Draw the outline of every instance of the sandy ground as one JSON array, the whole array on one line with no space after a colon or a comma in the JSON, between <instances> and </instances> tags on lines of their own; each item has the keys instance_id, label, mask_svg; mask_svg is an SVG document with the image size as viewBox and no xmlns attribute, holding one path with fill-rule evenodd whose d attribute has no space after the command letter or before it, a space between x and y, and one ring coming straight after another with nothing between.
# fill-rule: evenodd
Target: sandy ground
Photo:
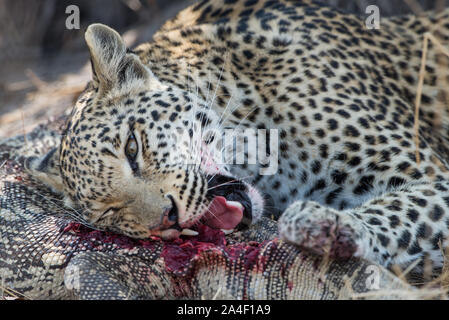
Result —
<instances>
[{"instance_id":1,"label":"sandy ground","mask_svg":"<svg viewBox=\"0 0 449 320\"><path fill-rule=\"evenodd\" d=\"M64 113L69 113L76 99L91 77L88 53L82 39L80 39L80 48L71 52L65 51L58 55L27 59L13 60L1 66L0 79L0 139L26 133L32 130L41 123L52 120ZM180 2L175 2L162 11L157 13L151 21L124 32L123 36L128 46L133 47L141 42L150 40L154 32L168 19L172 17L179 11L194 1L185 0Z\"/></svg>"}]
</instances>

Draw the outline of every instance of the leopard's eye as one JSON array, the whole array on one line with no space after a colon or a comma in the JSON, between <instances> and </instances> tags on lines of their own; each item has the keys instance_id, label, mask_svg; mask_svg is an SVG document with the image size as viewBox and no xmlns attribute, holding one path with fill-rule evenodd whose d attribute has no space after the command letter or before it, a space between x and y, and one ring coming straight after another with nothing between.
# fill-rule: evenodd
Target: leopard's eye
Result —
<instances>
[{"instance_id":1,"label":"leopard's eye","mask_svg":"<svg viewBox=\"0 0 449 320\"><path fill-rule=\"evenodd\" d=\"M136 156L137 158L138 150L138 145L135 137L133 133L128 139L125 149L125 153L129 160L135 160Z\"/></svg>"}]
</instances>

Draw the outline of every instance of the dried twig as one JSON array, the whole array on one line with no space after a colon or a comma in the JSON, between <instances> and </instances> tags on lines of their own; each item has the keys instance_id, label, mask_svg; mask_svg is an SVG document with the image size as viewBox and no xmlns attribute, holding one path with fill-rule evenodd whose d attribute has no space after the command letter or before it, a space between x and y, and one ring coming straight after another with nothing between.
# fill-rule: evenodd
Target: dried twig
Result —
<instances>
[{"instance_id":1,"label":"dried twig","mask_svg":"<svg viewBox=\"0 0 449 320\"><path fill-rule=\"evenodd\" d=\"M426 32L424 35L422 55L421 60L421 64L419 74L419 78L416 97L415 102L415 108L414 125L413 130L414 128L414 141L416 148L415 154L416 156L416 161L418 165L420 164L419 141L419 110L421 102L422 92L424 80L425 66L427 56L428 46L428 41L429 39Z\"/></svg>"},{"instance_id":2,"label":"dried twig","mask_svg":"<svg viewBox=\"0 0 449 320\"><path fill-rule=\"evenodd\" d=\"M24 139L24 143L27 149L29 149L28 143L26 135L25 127L24 114L23 109L21 110L22 126L22 131Z\"/></svg>"},{"instance_id":3,"label":"dried twig","mask_svg":"<svg viewBox=\"0 0 449 320\"><path fill-rule=\"evenodd\" d=\"M391 269L395 274L399 278L404 281L407 282L406 277L421 261L421 259L416 259L413 263L408 266L405 270L403 270L397 265L393 265L391 268Z\"/></svg>"},{"instance_id":4,"label":"dried twig","mask_svg":"<svg viewBox=\"0 0 449 320\"><path fill-rule=\"evenodd\" d=\"M34 86L39 90L41 90L47 87L48 85L45 81L41 80L31 69L26 69L25 72L26 75Z\"/></svg>"},{"instance_id":5,"label":"dried twig","mask_svg":"<svg viewBox=\"0 0 449 320\"><path fill-rule=\"evenodd\" d=\"M419 3L415 0L404 0L405 2L414 13L417 16L423 16L427 14L425 12Z\"/></svg>"}]
</instances>

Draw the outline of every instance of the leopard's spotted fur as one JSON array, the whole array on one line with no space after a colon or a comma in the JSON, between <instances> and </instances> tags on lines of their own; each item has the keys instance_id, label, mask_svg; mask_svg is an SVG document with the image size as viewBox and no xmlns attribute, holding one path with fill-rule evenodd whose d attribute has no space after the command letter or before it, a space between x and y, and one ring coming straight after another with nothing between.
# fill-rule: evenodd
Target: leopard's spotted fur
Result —
<instances>
[{"instance_id":1,"label":"leopard's spotted fur","mask_svg":"<svg viewBox=\"0 0 449 320\"><path fill-rule=\"evenodd\" d=\"M67 204L82 208L84 220L136 237L157 234L169 239L179 235L172 228L172 208L177 207L177 222L181 228L190 227L201 219L211 200L207 193L212 176L245 178L251 176L253 181L238 184L248 197L254 221L263 214L283 213L280 220L280 233L283 238L311 251L336 257L361 256L384 265L393 263L406 264L425 256L437 268L442 266L443 256L441 248L447 245L449 229L448 116L444 110L447 94L442 80L446 80L447 59L430 46L420 117L420 164L416 159L413 127L415 97L424 31L438 32L442 40L448 40L445 24L428 27L425 19L408 16L382 20L380 29L368 30L363 20L311 1L227 0L204 0L186 9L164 25L151 42L142 44L132 51L126 49L119 34L103 25L92 25L85 34L91 54L95 78L75 107L60 147L39 160L29 159L28 166L35 175L66 195ZM259 165L218 165L222 149L210 147L211 137L201 133L201 143L192 145L191 141L178 142L172 132L187 130L190 138L209 129L238 128L277 129L279 134L279 153L278 170L275 175L259 175ZM448 12L442 12L436 20L448 21ZM252 185L271 197L266 202ZM198 159L201 164L187 165L185 160Z\"/></svg>"}]
</instances>

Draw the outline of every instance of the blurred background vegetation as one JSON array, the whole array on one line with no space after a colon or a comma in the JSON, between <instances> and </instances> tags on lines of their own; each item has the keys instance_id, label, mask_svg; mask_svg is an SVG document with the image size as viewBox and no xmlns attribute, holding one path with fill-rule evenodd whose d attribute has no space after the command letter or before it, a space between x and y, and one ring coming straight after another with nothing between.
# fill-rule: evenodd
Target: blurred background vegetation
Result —
<instances>
[{"instance_id":1,"label":"blurred background vegetation","mask_svg":"<svg viewBox=\"0 0 449 320\"><path fill-rule=\"evenodd\" d=\"M90 78L87 50L84 42L83 32L90 23L99 22L109 25L123 34L125 41L130 47L141 42L150 40L153 33L168 19L174 16L177 12L191 4L195 0L0 0L0 71L0 134L0 138L27 132L39 123L53 118L70 109L77 96ZM410 13L417 13L419 9L440 11L444 7L449 5L449 0L321 0L341 10L365 16L365 8L369 5L376 5L380 8L381 18L392 15ZM77 5L80 10L80 30L69 30L64 26L68 15L65 11L68 5Z\"/></svg>"}]
</instances>

